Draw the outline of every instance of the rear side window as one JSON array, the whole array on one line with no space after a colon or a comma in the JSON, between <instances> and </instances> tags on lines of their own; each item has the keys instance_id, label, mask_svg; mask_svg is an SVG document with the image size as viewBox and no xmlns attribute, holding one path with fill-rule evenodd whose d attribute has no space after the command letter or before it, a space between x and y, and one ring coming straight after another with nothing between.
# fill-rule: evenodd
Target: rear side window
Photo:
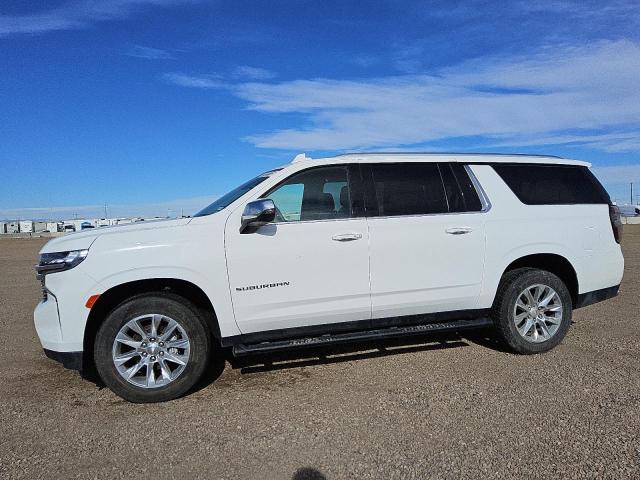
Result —
<instances>
[{"instance_id":1,"label":"rear side window","mask_svg":"<svg viewBox=\"0 0 640 480\"><path fill-rule=\"evenodd\" d=\"M610 204L610 198L606 191L587 167L568 165L499 164L493 164L493 168L511 189L521 202L530 205L575 204Z\"/></svg>"},{"instance_id":2,"label":"rear side window","mask_svg":"<svg viewBox=\"0 0 640 480\"><path fill-rule=\"evenodd\" d=\"M464 166L458 163L440 163L440 169L447 197L447 201L450 212L476 212L482 210L482 205L477 192Z\"/></svg>"},{"instance_id":3,"label":"rear side window","mask_svg":"<svg viewBox=\"0 0 640 480\"><path fill-rule=\"evenodd\" d=\"M392 216L448 213L447 199L437 163L405 163L403 164L370 164L374 189L375 199L374 209L377 209L377 216Z\"/></svg>"}]
</instances>

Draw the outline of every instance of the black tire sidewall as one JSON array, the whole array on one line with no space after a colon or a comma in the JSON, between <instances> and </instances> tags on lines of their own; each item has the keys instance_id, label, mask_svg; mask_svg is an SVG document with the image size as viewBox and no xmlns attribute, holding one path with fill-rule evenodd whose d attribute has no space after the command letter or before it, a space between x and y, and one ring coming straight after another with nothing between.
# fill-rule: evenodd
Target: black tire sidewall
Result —
<instances>
[{"instance_id":1,"label":"black tire sidewall","mask_svg":"<svg viewBox=\"0 0 640 480\"><path fill-rule=\"evenodd\" d=\"M527 354L541 353L550 350L562 342L568 331L572 320L572 298L564 282L554 274L546 271L534 269L528 269L514 275L501 285L502 291L499 292L500 301L494 314L494 319L497 323L498 329L503 339L511 349L518 353ZM555 290L559 296L563 307L562 321L559 328L553 337L545 342L537 343L528 342L517 331L513 317L515 304L519 295L527 288L536 284L547 285Z\"/></svg>"},{"instance_id":2,"label":"black tire sidewall","mask_svg":"<svg viewBox=\"0 0 640 480\"><path fill-rule=\"evenodd\" d=\"M128 401L140 403L167 401L178 397L189 391L197 382L205 371L211 348L210 335L198 309L180 297L170 294L148 294L134 297L120 304L107 316L97 332L94 348L94 357L97 370L102 380L114 393ZM138 387L126 381L117 371L112 358L112 350L115 337L124 324L133 318L151 313L165 315L177 321L188 335L190 342L190 355L186 368L177 379L165 386L148 389Z\"/></svg>"}]
</instances>

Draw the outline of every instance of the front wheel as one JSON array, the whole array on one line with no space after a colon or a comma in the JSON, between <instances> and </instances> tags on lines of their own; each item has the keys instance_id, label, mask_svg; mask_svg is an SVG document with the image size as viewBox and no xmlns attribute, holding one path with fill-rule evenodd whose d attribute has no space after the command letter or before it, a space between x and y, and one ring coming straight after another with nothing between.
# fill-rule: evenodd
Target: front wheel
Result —
<instances>
[{"instance_id":1,"label":"front wheel","mask_svg":"<svg viewBox=\"0 0 640 480\"><path fill-rule=\"evenodd\" d=\"M131 298L118 306L109 314L97 332L94 350L95 363L99 374L106 385L115 393L126 400L140 403L166 401L181 396L194 386L205 370L211 347L210 335L198 309L179 296L164 294L147 294Z\"/></svg>"},{"instance_id":2,"label":"front wheel","mask_svg":"<svg viewBox=\"0 0 640 480\"><path fill-rule=\"evenodd\" d=\"M565 336L570 326L572 314L572 299L567 287L559 277L547 271L527 268L507 272L500 283L493 309L493 319L499 335L509 347L517 353L530 354L545 352L559 344Z\"/></svg>"}]
</instances>

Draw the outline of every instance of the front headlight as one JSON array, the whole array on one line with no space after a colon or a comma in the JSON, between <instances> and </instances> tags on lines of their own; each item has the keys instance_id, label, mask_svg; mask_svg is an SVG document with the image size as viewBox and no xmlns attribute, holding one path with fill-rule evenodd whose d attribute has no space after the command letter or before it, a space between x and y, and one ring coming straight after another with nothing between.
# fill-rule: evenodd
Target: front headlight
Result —
<instances>
[{"instance_id":1,"label":"front headlight","mask_svg":"<svg viewBox=\"0 0 640 480\"><path fill-rule=\"evenodd\" d=\"M86 257L88 253L87 248L82 250L79 250L41 254L39 260L39 264L35 267L38 274L44 274L58 272L73 268L82 262Z\"/></svg>"}]
</instances>

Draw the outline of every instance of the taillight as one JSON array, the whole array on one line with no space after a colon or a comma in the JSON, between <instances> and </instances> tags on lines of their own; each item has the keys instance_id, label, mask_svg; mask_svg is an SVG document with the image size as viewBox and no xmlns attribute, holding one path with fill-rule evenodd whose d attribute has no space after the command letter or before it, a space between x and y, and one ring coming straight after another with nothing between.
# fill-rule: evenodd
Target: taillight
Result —
<instances>
[{"instance_id":1,"label":"taillight","mask_svg":"<svg viewBox=\"0 0 640 480\"><path fill-rule=\"evenodd\" d=\"M615 205L609 204L609 214L612 228L615 240L619 244L621 241L623 229L620 212L619 208Z\"/></svg>"}]
</instances>

